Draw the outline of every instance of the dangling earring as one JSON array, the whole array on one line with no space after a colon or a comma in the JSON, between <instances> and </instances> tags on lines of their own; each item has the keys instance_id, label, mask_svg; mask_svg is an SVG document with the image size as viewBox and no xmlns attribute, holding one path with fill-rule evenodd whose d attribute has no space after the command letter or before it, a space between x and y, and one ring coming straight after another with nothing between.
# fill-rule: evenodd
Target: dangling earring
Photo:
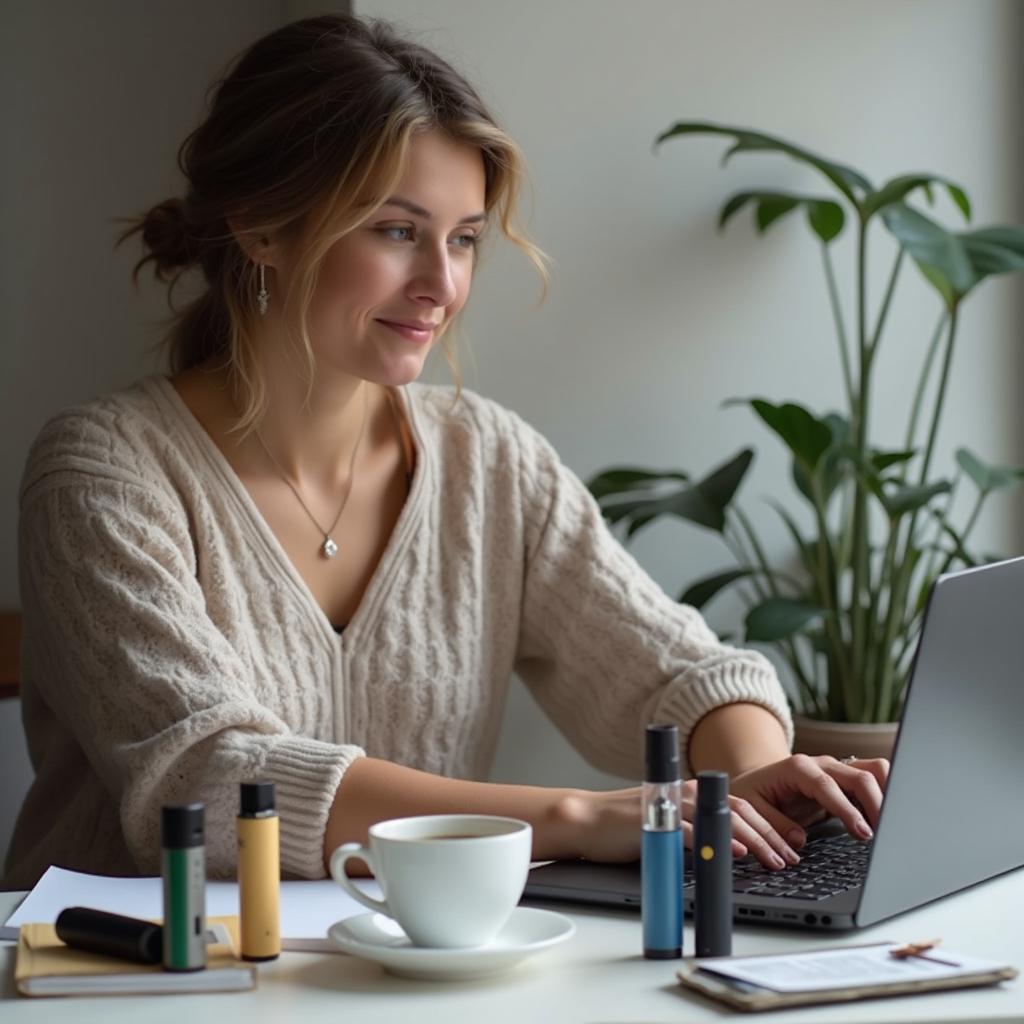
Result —
<instances>
[{"instance_id":1,"label":"dangling earring","mask_svg":"<svg viewBox=\"0 0 1024 1024\"><path fill-rule=\"evenodd\" d=\"M258 307L260 315L266 315L268 305L269 293L266 288L264 269L264 265L261 261L259 264L259 291L257 295Z\"/></svg>"}]
</instances>

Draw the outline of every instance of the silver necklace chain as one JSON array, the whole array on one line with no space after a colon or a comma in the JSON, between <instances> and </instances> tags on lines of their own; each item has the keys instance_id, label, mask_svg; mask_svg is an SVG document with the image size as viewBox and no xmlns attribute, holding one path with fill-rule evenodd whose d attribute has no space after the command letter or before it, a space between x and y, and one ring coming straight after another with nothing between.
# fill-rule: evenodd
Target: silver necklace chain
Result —
<instances>
[{"instance_id":1,"label":"silver necklace chain","mask_svg":"<svg viewBox=\"0 0 1024 1024\"><path fill-rule=\"evenodd\" d=\"M363 415L358 435L350 458L349 471L342 502L334 521L328 531L324 529L309 509L301 495L266 444L257 427L254 431L262 447L284 481L291 490L310 519L325 538L320 550L324 557L331 559L336 557L338 553L337 545L330 535L339 521L351 491L354 467L366 424L368 401L364 384Z\"/></svg>"}]
</instances>

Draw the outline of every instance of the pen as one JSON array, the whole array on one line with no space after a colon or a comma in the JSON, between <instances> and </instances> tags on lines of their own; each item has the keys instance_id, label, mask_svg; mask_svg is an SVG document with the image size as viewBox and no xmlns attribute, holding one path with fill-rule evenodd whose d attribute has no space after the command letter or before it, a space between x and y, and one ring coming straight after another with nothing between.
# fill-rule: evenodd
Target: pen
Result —
<instances>
[{"instance_id":1,"label":"pen","mask_svg":"<svg viewBox=\"0 0 1024 1024\"><path fill-rule=\"evenodd\" d=\"M912 957L952 967L960 967L960 964L932 956L926 956L924 952L931 949L940 943L941 939L933 939L915 943L909 943L903 946L890 949L889 954L894 958L902 960Z\"/></svg>"}]
</instances>

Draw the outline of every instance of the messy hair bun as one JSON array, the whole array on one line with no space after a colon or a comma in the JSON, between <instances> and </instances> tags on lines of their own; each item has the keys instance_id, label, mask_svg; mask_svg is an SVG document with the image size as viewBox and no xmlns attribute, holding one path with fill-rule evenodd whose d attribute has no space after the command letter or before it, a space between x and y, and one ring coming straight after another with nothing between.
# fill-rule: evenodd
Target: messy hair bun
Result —
<instances>
[{"instance_id":1,"label":"messy hair bun","mask_svg":"<svg viewBox=\"0 0 1024 1024\"><path fill-rule=\"evenodd\" d=\"M185 202L179 198L172 198L156 205L146 213L141 226L142 241L149 252L142 262L154 261L156 275L166 281L172 271L191 265L197 259L198 251L195 242L190 236L190 228L185 215Z\"/></svg>"}]
</instances>

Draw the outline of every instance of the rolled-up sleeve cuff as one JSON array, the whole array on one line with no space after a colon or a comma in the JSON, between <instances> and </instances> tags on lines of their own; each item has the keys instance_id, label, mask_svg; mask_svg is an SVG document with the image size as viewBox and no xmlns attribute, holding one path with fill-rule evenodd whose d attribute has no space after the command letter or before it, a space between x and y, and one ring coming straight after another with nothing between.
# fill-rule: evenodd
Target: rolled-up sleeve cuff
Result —
<instances>
[{"instance_id":1,"label":"rolled-up sleeve cuff","mask_svg":"<svg viewBox=\"0 0 1024 1024\"><path fill-rule=\"evenodd\" d=\"M264 777L274 782L280 825L280 862L282 871L306 878L322 878L325 874L323 864L323 845L328 816L340 781L350 764L366 753L356 745L339 745L297 737L290 737L274 745L267 753L264 765Z\"/></svg>"},{"instance_id":2,"label":"rolled-up sleeve cuff","mask_svg":"<svg viewBox=\"0 0 1024 1024\"><path fill-rule=\"evenodd\" d=\"M765 658L756 660L732 659L713 666L694 669L687 673L661 697L649 719L677 723L680 735L680 745L685 775L692 776L693 770L689 757L689 741L695 726L708 712L731 703L753 703L764 707L775 715L783 726L788 749L792 749L794 729L790 707L777 676Z\"/></svg>"}]
</instances>

